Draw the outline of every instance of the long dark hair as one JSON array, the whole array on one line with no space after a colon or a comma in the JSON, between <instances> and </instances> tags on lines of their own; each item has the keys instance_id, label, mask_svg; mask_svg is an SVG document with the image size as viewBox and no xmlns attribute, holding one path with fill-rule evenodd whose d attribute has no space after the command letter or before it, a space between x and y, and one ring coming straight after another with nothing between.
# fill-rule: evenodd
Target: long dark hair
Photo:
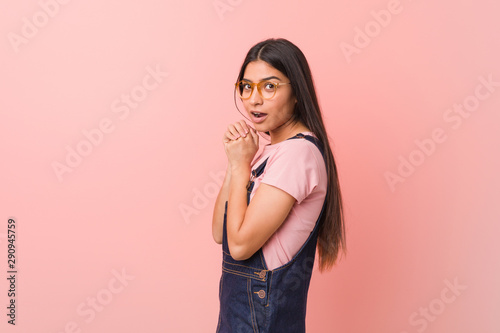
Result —
<instances>
[{"instance_id":1,"label":"long dark hair","mask_svg":"<svg viewBox=\"0 0 500 333\"><path fill-rule=\"evenodd\" d=\"M281 72L290 80L293 93L297 100L292 118L293 122L300 121L317 136L323 146L328 177L328 189L325 210L319 222L318 246L319 264L320 271L330 269L335 263L341 250L346 254L346 245L345 228L342 199L336 165L323 121L318 102L310 69L305 56L299 48L288 40L281 39L268 39L257 44L250 49L243 63L238 76L237 83L242 79L247 66L250 62L258 60L264 61Z\"/></svg>"}]
</instances>

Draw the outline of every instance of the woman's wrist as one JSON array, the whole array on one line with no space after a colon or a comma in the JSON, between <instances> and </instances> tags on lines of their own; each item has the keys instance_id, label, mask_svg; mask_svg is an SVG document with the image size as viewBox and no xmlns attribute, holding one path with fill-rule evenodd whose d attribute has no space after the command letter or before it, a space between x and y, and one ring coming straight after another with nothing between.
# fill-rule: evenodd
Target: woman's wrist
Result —
<instances>
[{"instance_id":1,"label":"woman's wrist","mask_svg":"<svg viewBox=\"0 0 500 333\"><path fill-rule=\"evenodd\" d=\"M250 174L251 170L251 166L248 164L233 164L229 167L232 176L233 175L239 175L237 176L245 175L245 176Z\"/></svg>"}]
</instances>

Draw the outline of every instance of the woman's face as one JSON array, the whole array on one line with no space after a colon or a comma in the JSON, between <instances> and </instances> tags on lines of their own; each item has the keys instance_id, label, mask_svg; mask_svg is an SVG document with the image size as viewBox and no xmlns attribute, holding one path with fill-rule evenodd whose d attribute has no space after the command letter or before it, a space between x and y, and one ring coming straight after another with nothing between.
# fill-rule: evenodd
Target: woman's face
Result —
<instances>
[{"instance_id":1,"label":"woman's face","mask_svg":"<svg viewBox=\"0 0 500 333\"><path fill-rule=\"evenodd\" d=\"M257 131L264 132L272 132L286 126L291 123L292 114L297 100L292 93L292 89L290 84L276 86L276 93L272 99L264 99L259 93L255 86L250 98L242 101L247 112ZM267 81L278 83L289 83L290 81L284 74L267 63L261 60L257 60L249 63L246 68L242 80L251 83L257 83Z\"/></svg>"}]
</instances>

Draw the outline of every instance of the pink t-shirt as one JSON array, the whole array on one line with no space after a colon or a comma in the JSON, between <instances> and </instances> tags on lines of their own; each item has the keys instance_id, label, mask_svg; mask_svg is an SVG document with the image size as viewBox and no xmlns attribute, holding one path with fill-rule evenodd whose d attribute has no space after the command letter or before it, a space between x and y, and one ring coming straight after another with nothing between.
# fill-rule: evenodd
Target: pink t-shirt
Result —
<instances>
[{"instance_id":1,"label":"pink t-shirt","mask_svg":"<svg viewBox=\"0 0 500 333\"><path fill-rule=\"evenodd\" d=\"M304 138L286 140L272 145L266 145L261 153L252 164L252 169L256 168L269 156L266 166L262 174L254 179L254 189L251 194L250 201L261 183L271 185L285 191L297 200L293 206L288 216L280 227L268 240L262 247L264 256L268 269L274 269L288 263L299 250L308 238L314 227L322 208L327 188L327 173L325 164L320 151L313 143ZM302 134L316 136L311 132L303 132Z\"/></svg>"}]
</instances>

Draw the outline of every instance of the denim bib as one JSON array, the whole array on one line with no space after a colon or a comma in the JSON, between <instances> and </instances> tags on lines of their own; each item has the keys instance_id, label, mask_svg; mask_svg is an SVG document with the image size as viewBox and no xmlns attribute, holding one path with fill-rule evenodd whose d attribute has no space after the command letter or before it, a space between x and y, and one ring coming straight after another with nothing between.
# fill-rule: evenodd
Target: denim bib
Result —
<instances>
[{"instance_id":1,"label":"denim bib","mask_svg":"<svg viewBox=\"0 0 500 333\"><path fill-rule=\"evenodd\" d=\"M222 273L219 286L220 311L217 332L222 333L230 332L235 333L300 333L305 332L305 322L308 290L315 259L319 221L325 208L326 196L325 201L314 228L306 241L296 255L286 264L272 270L267 269L266 263L263 255L262 248L248 259L239 261L232 259L228 247L226 226L227 200L225 206L222 248L223 252ZM290 139L305 138L316 145L324 157L323 149L320 142L314 137L300 133ZM267 159L259 167L252 171L253 177L258 177L264 170ZM247 204L249 203L254 183L250 180L247 193Z\"/></svg>"}]
</instances>

